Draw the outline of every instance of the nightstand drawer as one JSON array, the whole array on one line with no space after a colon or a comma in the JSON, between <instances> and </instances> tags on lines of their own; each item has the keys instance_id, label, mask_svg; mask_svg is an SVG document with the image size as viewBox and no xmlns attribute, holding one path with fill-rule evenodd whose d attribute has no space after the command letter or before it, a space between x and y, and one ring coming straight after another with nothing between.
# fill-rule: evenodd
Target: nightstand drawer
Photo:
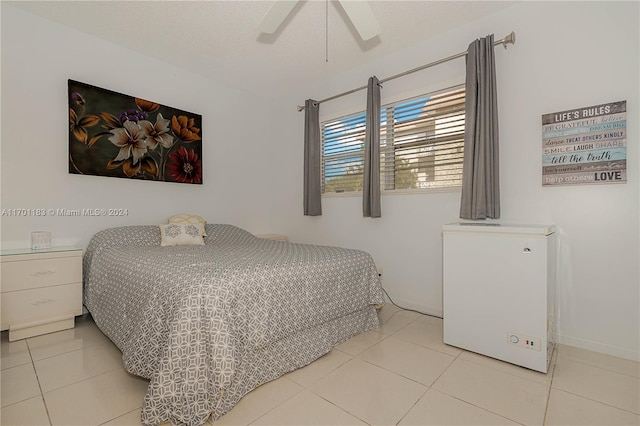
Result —
<instances>
[{"instance_id":1,"label":"nightstand drawer","mask_svg":"<svg viewBox=\"0 0 640 426\"><path fill-rule=\"evenodd\" d=\"M29 323L44 321L50 318L58 318L67 316L71 318L82 313L82 283L76 283L36 289L17 291L2 294L1 307L1 326L3 330Z\"/></svg>"},{"instance_id":2,"label":"nightstand drawer","mask_svg":"<svg viewBox=\"0 0 640 426\"><path fill-rule=\"evenodd\" d=\"M82 256L35 259L27 256L26 260L14 261L7 261L2 263L2 292L4 293L22 290L53 286L72 283L82 282ZM3 299L6 295L7 294L3 294Z\"/></svg>"}]
</instances>

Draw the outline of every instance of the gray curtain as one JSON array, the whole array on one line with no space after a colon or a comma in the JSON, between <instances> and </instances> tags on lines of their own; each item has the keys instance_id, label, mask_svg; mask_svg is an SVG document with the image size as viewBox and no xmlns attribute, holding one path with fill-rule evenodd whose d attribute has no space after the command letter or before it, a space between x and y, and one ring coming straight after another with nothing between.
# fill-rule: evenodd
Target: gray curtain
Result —
<instances>
[{"instance_id":1,"label":"gray curtain","mask_svg":"<svg viewBox=\"0 0 640 426\"><path fill-rule=\"evenodd\" d=\"M380 91L379 80L374 76L369 78L368 83L366 118L364 171L363 194L363 216L375 218L381 217L380 195Z\"/></svg>"},{"instance_id":2,"label":"gray curtain","mask_svg":"<svg viewBox=\"0 0 640 426\"><path fill-rule=\"evenodd\" d=\"M465 115L465 134L462 191L460 213L460 219L473 219L500 218L499 176L498 121L495 64L494 57L493 34L470 43L466 57L466 92Z\"/></svg>"},{"instance_id":3,"label":"gray curtain","mask_svg":"<svg viewBox=\"0 0 640 426\"><path fill-rule=\"evenodd\" d=\"M321 205L321 146L320 135L319 112L319 105L317 101L310 99L305 101L305 122L304 145L304 189L303 193L304 201L304 215L314 216L318 216L322 214Z\"/></svg>"}]
</instances>

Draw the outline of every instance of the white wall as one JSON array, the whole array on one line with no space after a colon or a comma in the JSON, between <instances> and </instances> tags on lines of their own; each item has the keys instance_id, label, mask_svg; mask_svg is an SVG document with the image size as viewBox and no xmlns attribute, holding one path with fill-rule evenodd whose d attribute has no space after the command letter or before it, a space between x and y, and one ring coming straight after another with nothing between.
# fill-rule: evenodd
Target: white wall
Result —
<instances>
[{"instance_id":1,"label":"white wall","mask_svg":"<svg viewBox=\"0 0 640 426\"><path fill-rule=\"evenodd\" d=\"M638 2L524 2L492 16L415 45L311 87L292 98L290 108L308 98L321 99L364 84L371 74L383 78L465 50L472 39L494 33L497 40L514 30L517 35L516 44L507 49L496 47L500 124L502 223L555 223L560 230L562 255L560 261L558 301L560 338L563 343L634 359L640 359L639 276L639 151L638 147L639 63ZM290 232L294 240L340 245L368 250L384 270L384 284L393 299L406 306L441 314L442 280L441 224L458 220L459 192L382 197L382 219L362 219L361 197L323 198L323 217L294 218ZM624 184L548 187L541 187L541 115L547 113L627 99L628 137L627 160L628 182ZM385 84L382 93L382 104L464 82L463 58ZM365 109L365 92L321 104L321 120ZM288 145L295 153L290 160L297 161L301 156L302 113L296 117L287 117L293 128ZM298 193L294 207L298 210L302 197L297 180L290 190ZM297 178L301 180L302 170L300 165Z\"/></svg>"},{"instance_id":2,"label":"white wall","mask_svg":"<svg viewBox=\"0 0 640 426\"><path fill-rule=\"evenodd\" d=\"M54 245L76 244L84 248L95 231L112 226L165 223L169 215L182 212L200 214L211 222L233 222L252 230L271 227L254 218L255 204L262 201L261 211L270 211L277 202L264 196L283 178L277 174L278 159L269 164L262 160L271 154L265 136L274 134L275 124L264 111L267 105L265 99L229 88L189 72L27 13L2 2L2 107L1 146L2 178L1 205L2 209L29 208L79 209L90 208L127 208L128 217L2 217L2 244L4 248L28 246L31 230L51 230ZM67 79L72 79L157 102L202 115L204 185L193 185L68 174L68 126Z\"/></svg>"},{"instance_id":3,"label":"white wall","mask_svg":"<svg viewBox=\"0 0 640 426\"><path fill-rule=\"evenodd\" d=\"M563 251L559 293L560 337L565 343L639 360L640 332L639 303L639 178L640 152L638 148L639 63L638 2L525 2L507 10L407 48L277 100L246 94L190 73L39 18L2 3L1 208L62 208L121 207L130 210L125 218L2 218L2 247L28 244L30 230L49 229L57 243L76 243L84 247L93 233L109 226L162 222L172 213L186 211L200 214L212 222L234 223L256 233L282 232L295 241L355 247L369 251L384 270L384 286L398 303L438 314L442 309L441 225L458 219L459 192L383 196L381 219L363 219L359 197L323 198L323 217L302 216L302 155L303 115L294 109L308 97L320 99L364 84L371 74L382 78L463 51L472 39L493 33L498 39L514 30L518 42L507 51L496 47L500 112L502 206L503 222L555 223L561 231ZM204 186L195 186L67 174L67 141L66 80L70 78L203 114ZM628 183L615 185L541 188L541 114L624 99L628 102ZM383 104L465 81L463 58L383 85ZM364 109L365 95L360 93L321 105L322 119Z\"/></svg>"}]
</instances>

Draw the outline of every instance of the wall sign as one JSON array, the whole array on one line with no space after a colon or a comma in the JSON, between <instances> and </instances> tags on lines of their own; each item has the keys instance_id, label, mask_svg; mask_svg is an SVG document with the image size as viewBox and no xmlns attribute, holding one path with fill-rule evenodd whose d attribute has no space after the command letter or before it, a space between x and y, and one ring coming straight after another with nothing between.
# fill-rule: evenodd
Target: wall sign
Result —
<instances>
[{"instance_id":1,"label":"wall sign","mask_svg":"<svg viewBox=\"0 0 640 426\"><path fill-rule=\"evenodd\" d=\"M542 186L586 184L626 183L626 101L608 103L542 115L542 138L543 142L542 165Z\"/></svg>"}]
</instances>

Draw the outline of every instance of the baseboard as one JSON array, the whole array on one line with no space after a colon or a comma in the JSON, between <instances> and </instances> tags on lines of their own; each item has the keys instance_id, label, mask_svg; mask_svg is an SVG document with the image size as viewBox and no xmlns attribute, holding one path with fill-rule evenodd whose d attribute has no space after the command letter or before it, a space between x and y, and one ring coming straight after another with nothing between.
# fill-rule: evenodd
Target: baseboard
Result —
<instances>
[{"instance_id":1,"label":"baseboard","mask_svg":"<svg viewBox=\"0 0 640 426\"><path fill-rule=\"evenodd\" d=\"M609 345L569 336L558 335L558 343L583 349L618 357L638 362L640 362L640 351L624 348Z\"/></svg>"},{"instance_id":2,"label":"baseboard","mask_svg":"<svg viewBox=\"0 0 640 426\"><path fill-rule=\"evenodd\" d=\"M640 351L600 343L565 335L557 335L557 341L558 343L583 349L640 362ZM401 307L414 310L439 317L443 316L442 308L438 307L430 306L412 301L393 297L394 302ZM387 297L384 298L390 303Z\"/></svg>"},{"instance_id":3,"label":"baseboard","mask_svg":"<svg viewBox=\"0 0 640 426\"><path fill-rule=\"evenodd\" d=\"M442 317L442 308L440 307L429 306L424 304L416 303L415 302L397 298L394 297L393 300L397 305L403 308L414 310L433 316ZM384 300L389 300L386 296Z\"/></svg>"}]
</instances>

